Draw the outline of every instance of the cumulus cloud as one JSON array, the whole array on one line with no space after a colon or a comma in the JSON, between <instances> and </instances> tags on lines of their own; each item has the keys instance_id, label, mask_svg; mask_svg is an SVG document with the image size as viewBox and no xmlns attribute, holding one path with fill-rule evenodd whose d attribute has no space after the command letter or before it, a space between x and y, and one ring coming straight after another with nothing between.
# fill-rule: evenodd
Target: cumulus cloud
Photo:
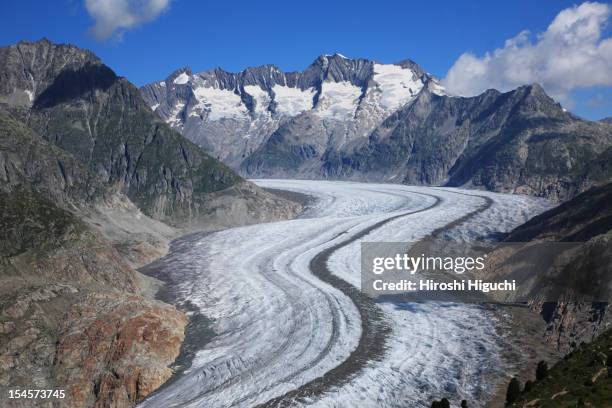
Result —
<instances>
[{"instance_id":1,"label":"cumulus cloud","mask_svg":"<svg viewBox=\"0 0 612 408\"><path fill-rule=\"evenodd\" d=\"M106 40L115 35L119 40L124 32L140 25L154 20L169 7L170 0L85 0L85 6L87 11L94 20L95 24L91 29L92 34L100 41Z\"/></svg>"},{"instance_id":2,"label":"cumulus cloud","mask_svg":"<svg viewBox=\"0 0 612 408\"><path fill-rule=\"evenodd\" d=\"M602 32L609 20L612 10L608 4L587 2L561 11L544 32L534 36L528 31L521 32L517 36L506 41L503 47L479 57L467 52L461 55L448 72L443 82L449 92L464 96L476 95L489 88L494 88L505 91L530 83L540 83L548 93L565 104L571 104L569 93L575 89L596 86L612 86L612 38L602 38Z\"/></svg>"}]
</instances>

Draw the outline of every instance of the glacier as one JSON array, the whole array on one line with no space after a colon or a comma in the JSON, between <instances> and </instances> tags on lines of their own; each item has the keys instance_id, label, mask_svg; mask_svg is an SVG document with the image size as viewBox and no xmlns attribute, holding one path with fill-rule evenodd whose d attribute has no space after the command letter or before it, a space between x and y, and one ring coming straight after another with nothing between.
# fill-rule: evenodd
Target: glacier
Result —
<instances>
[{"instance_id":1,"label":"glacier","mask_svg":"<svg viewBox=\"0 0 612 408\"><path fill-rule=\"evenodd\" d=\"M360 313L355 304L341 291L316 277L310 269L310 262L317 254L342 242L350 242L332 253L326 265L332 273L356 287L360 284L360 241L414 241L474 211L489 197L491 204L486 209L444 233L453 239L472 240L510 229L550 206L545 200L530 197L459 189L348 182L254 179L260 187L298 192L313 197L314 201L299 219L229 229L199 236L159 261L156 267L169 277L177 304L191 305L210 320L214 336L197 351L189 368L178 373L171 382L142 403L140 407L248 407L263 405L275 398L286 406L345 407L429 407L432 398L447 395L470 400L472 406L480 406L490 396L503 368L495 315L480 305L441 303L400 304L378 303L390 330L382 358L374 359L345 381L329 384L323 392L282 400L287 393L301 389L350 358L359 343L362 332Z\"/></svg>"}]
</instances>

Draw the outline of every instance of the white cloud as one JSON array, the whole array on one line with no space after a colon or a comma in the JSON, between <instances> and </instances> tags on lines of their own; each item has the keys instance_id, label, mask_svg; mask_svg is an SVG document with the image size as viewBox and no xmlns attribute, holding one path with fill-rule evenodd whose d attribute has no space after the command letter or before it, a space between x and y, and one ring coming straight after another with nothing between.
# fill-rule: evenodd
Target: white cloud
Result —
<instances>
[{"instance_id":1,"label":"white cloud","mask_svg":"<svg viewBox=\"0 0 612 408\"><path fill-rule=\"evenodd\" d=\"M459 95L468 96L476 95L489 88L496 88L504 92L522 85L536 82L541 84L549 94L564 103L571 104L569 94L573 89L597 86L612 86L612 38L602 38L602 32L611 16L611 8L607 4L587 2L561 11L544 32L537 35L533 42L532 35L527 31L523 31L513 38L506 41L503 48L499 48L479 58L471 53L462 54L450 69L443 83L449 92Z\"/></svg>"},{"instance_id":2,"label":"white cloud","mask_svg":"<svg viewBox=\"0 0 612 408\"><path fill-rule=\"evenodd\" d=\"M91 31L98 40L106 40L115 34L119 39L125 31L147 22L154 20L164 11L169 7L170 0L85 0L85 6L91 17L95 20L95 25L91 27Z\"/></svg>"}]
</instances>

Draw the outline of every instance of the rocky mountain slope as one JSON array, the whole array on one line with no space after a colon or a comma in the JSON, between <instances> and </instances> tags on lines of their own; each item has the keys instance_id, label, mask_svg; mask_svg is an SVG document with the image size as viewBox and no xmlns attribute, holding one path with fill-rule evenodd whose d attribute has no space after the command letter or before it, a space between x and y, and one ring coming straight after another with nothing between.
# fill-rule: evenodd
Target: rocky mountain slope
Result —
<instances>
[{"instance_id":1,"label":"rocky mountain slope","mask_svg":"<svg viewBox=\"0 0 612 408\"><path fill-rule=\"evenodd\" d=\"M337 55L320 57L303 72L284 73L274 66L250 68L237 74L228 73L220 69L194 74L187 69L178 70L165 80L140 88L144 98L160 117L195 143L202 145L227 164L248 176L350 179L433 185L470 186L497 191L525 193L563 200L612 177L612 126L603 122L585 121L565 111L537 85L528 85L507 93L490 90L476 97L466 98L447 95L436 81L410 60L392 66L361 59L353 60Z\"/></svg>"},{"instance_id":2,"label":"rocky mountain slope","mask_svg":"<svg viewBox=\"0 0 612 408\"><path fill-rule=\"evenodd\" d=\"M59 406L72 407L99 406L131 406L166 381L172 373L168 367L178 355L187 320L183 313L170 306L142 295L146 284L108 240L88 225L33 191L19 189L10 193L0 192L0 208L2 212L0 242L2 249L0 276L2 282L0 308L0 391L7 396L9 389L62 389L66 395ZM44 406L48 400L5 400L8 406Z\"/></svg>"},{"instance_id":3,"label":"rocky mountain slope","mask_svg":"<svg viewBox=\"0 0 612 408\"><path fill-rule=\"evenodd\" d=\"M566 270L561 269L566 286L579 287L609 287L612 283L612 270L609 263L612 258L612 182L602 186L593 188L581 194L557 207L534 218L516 229L506 238L506 242L575 242L584 243L573 255L563 261L574 275L568 275ZM590 342L602 332L612 327L612 316L608 302L578 302L567 299L552 303L535 303L534 307L541 312L548 324L546 339L558 349L567 352L583 342Z\"/></svg>"},{"instance_id":4,"label":"rocky mountain slope","mask_svg":"<svg viewBox=\"0 0 612 408\"><path fill-rule=\"evenodd\" d=\"M457 186L471 186L497 191L534 194L560 200L566 199L596 183L609 180L612 175L611 160L612 154L612 127L596 123L583 121L566 112L537 85L529 85L504 94L491 90L471 99L436 95L424 88L413 103L394 114L370 135L368 144L352 154L337 153L326 156L327 174L353 176L360 173L369 178L398 181L402 183Z\"/></svg>"},{"instance_id":5,"label":"rocky mountain slope","mask_svg":"<svg viewBox=\"0 0 612 408\"><path fill-rule=\"evenodd\" d=\"M22 185L27 185L34 188L60 205L77 207L93 202L109 199L115 192L111 186L106 185L70 154L43 139L25 125L0 108L0 143L2 147L0 154L0 191L9 192Z\"/></svg>"},{"instance_id":6,"label":"rocky mountain slope","mask_svg":"<svg viewBox=\"0 0 612 408\"><path fill-rule=\"evenodd\" d=\"M61 406L77 407L109 404L128 406L144 397L171 376L170 365L178 353L187 319L177 309L146 297L151 282L132 268L159 251L154 240L146 254L126 259L117 247L118 241L112 241L96 223L104 218L103 209L122 204L116 211L128 218L140 216L141 234L148 230L152 237L162 238L172 230L141 214L125 196L103 182L69 154L49 143L0 109L0 239L0 390L5 396L9 388L64 389L67 395ZM136 350L126 346L126 340L116 341L120 333L135 332L149 333ZM10 406L32 406L32 401L13 400ZM163 336L163 344L158 344L158 336ZM105 385L109 378L113 379L112 385ZM102 329L109 333L103 338ZM42 399L34 403L46 404Z\"/></svg>"},{"instance_id":7,"label":"rocky mountain slope","mask_svg":"<svg viewBox=\"0 0 612 408\"><path fill-rule=\"evenodd\" d=\"M610 262L612 254L612 182L593 188L554 208L535 217L508 234L503 243L488 255L492 265L480 276L488 280L517 279L521 301L529 300L532 309L539 313L546 322L544 337L549 344L562 353L567 353L583 342L593 341L599 334L612 327L612 315L609 304L612 286L612 268ZM537 272L526 275L522 272L522 265L531 263L530 259L539 261ZM518 246L513 243L525 243Z\"/></svg>"},{"instance_id":8,"label":"rocky mountain slope","mask_svg":"<svg viewBox=\"0 0 612 408\"><path fill-rule=\"evenodd\" d=\"M583 121L566 112L543 92L539 85L531 85L503 94L492 90L472 99L437 95L424 87L412 102L391 115L352 151L332 149L318 150L310 144L311 137L303 137L292 123L282 127L245 161L243 166L248 173L270 176L278 176L295 171L299 173L314 171L317 177L360 179L430 185L471 186L496 191L526 193L561 200L568 198L596 183L608 180L612 175L612 126Z\"/></svg>"},{"instance_id":9,"label":"rocky mountain slope","mask_svg":"<svg viewBox=\"0 0 612 408\"><path fill-rule=\"evenodd\" d=\"M228 168L171 129L156 116L143 101L137 88L123 78L119 77L90 52L70 45L57 45L45 40L32 43L24 42L0 49L0 71L3 75L0 90L0 103L42 136L74 156L108 184L117 186L146 214L156 219L179 225L199 223L203 218L208 221L216 215L206 195L228 189L239 189L246 205L233 207L237 211L249 209L249 213L235 214L237 219L265 220L285 216L291 212L291 205L250 185Z\"/></svg>"},{"instance_id":10,"label":"rocky mountain slope","mask_svg":"<svg viewBox=\"0 0 612 408\"><path fill-rule=\"evenodd\" d=\"M109 406L130 408L170 378L170 366L179 352L188 320L183 312L152 297L160 282L141 274L135 269L166 253L170 239L192 228L215 228L289 217L301 208L298 204L265 192L248 182L163 123L146 107L137 89L100 62L92 53L69 45L55 45L45 40L0 48L0 330L0 393L7 395L8 389L63 389L67 397L57 403L63 407ZM46 400L10 400L11 407L48 406Z\"/></svg>"}]
</instances>

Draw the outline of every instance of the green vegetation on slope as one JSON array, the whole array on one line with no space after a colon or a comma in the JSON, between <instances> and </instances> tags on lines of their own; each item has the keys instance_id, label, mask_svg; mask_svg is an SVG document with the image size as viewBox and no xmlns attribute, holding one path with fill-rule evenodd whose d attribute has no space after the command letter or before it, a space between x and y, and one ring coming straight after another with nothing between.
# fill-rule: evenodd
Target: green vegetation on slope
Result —
<instances>
[{"instance_id":1,"label":"green vegetation on slope","mask_svg":"<svg viewBox=\"0 0 612 408\"><path fill-rule=\"evenodd\" d=\"M529 406L545 408L593 407L600 408L612 407L612 329L601 334L593 343L582 345L548 370L545 377L532 383L529 390L521 392L517 402L509 405L513 407Z\"/></svg>"}]
</instances>

